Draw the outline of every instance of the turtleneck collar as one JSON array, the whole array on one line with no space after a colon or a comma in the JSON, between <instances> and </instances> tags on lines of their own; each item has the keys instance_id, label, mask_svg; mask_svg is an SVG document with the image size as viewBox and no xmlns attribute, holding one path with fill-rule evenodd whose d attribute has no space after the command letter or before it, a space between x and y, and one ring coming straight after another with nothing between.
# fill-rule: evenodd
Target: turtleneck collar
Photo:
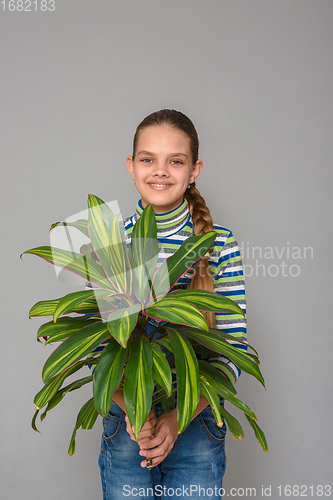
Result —
<instances>
[{"instance_id":1,"label":"turtleneck collar","mask_svg":"<svg viewBox=\"0 0 333 500\"><path fill-rule=\"evenodd\" d=\"M189 217L190 217L188 203L186 199L184 198L182 203L178 207L171 211L163 214L155 214L156 221L157 225L157 237L160 238L164 237L169 236L179 231L186 223ZM142 206L141 200L139 200L137 204L136 211L134 216L136 220L142 215L144 209Z\"/></svg>"}]
</instances>

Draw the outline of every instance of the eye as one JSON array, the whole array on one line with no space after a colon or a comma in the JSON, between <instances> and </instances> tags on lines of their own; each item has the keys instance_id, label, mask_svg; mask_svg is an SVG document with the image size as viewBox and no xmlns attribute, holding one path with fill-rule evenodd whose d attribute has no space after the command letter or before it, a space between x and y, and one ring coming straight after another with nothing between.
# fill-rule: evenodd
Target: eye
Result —
<instances>
[{"instance_id":1,"label":"eye","mask_svg":"<svg viewBox=\"0 0 333 500\"><path fill-rule=\"evenodd\" d=\"M180 165L184 163L180 160L172 160L171 163L176 165Z\"/></svg>"},{"instance_id":2,"label":"eye","mask_svg":"<svg viewBox=\"0 0 333 500\"><path fill-rule=\"evenodd\" d=\"M143 158L139 160L142 162L148 163L152 161L150 158Z\"/></svg>"}]
</instances>

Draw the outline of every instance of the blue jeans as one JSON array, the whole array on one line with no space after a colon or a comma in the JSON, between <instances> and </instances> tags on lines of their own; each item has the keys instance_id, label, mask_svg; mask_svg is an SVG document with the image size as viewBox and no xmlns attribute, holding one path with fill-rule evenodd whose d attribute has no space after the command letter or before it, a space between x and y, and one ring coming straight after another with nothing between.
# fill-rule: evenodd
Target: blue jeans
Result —
<instances>
[{"instance_id":1,"label":"blue jeans","mask_svg":"<svg viewBox=\"0 0 333 500\"><path fill-rule=\"evenodd\" d=\"M221 500L222 480L225 470L226 463L225 450L225 437L226 429L225 422L221 429L217 426L210 406L206 407L190 424L184 432L179 435L172 450L162 462L150 471L139 466L143 459L139 454L139 445L131 439L126 430L125 414L117 404L113 402L107 419L103 419L104 430L99 461L103 491L103 500L120 500L146 498L161 500L166 500L183 498ZM159 407L154 407L156 417L164 411Z\"/></svg>"}]
</instances>

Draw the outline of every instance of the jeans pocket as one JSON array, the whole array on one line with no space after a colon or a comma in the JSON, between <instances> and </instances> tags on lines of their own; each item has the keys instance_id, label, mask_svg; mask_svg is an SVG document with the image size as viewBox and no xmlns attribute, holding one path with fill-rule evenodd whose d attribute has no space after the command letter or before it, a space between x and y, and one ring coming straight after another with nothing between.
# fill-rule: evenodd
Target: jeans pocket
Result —
<instances>
[{"instance_id":1,"label":"jeans pocket","mask_svg":"<svg viewBox=\"0 0 333 500\"><path fill-rule=\"evenodd\" d=\"M198 415L198 419L201 426L206 435L214 442L224 442L226 433L226 426L225 421L222 427L219 427L216 422L214 415L210 406L208 406Z\"/></svg>"},{"instance_id":2,"label":"jeans pocket","mask_svg":"<svg viewBox=\"0 0 333 500\"><path fill-rule=\"evenodd\" d=\"M115 439L119 434L122 428L124 422L125 414L122 410L116 403L112 402L112 404L109 412L108 417L103 419L103 427L104 431L102 436L106 441L110 441Z\"/></svg>"}]
</instances>

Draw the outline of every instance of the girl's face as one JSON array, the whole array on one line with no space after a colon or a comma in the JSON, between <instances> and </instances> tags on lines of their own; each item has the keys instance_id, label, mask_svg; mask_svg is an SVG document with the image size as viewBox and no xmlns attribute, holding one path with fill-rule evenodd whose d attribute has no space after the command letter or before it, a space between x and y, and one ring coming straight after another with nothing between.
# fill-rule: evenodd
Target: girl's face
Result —
<instances>
[{"instance_id":1,"label":"girl's face","mask_svg":"<svg viewBox=\"0 0 333 500\"><path fill-rule=\"evenodd\" d=\"M144 208L151 203L156 214L167 213L178 207L183 202L183 196L189 184L195 181L202 169L202 161L198 160L193 166L189 137L181 130L165 125L147 126L139 132L135 157L127 156L127 167L141 196L142 204Z\"/></svg>"}]
</instances>

